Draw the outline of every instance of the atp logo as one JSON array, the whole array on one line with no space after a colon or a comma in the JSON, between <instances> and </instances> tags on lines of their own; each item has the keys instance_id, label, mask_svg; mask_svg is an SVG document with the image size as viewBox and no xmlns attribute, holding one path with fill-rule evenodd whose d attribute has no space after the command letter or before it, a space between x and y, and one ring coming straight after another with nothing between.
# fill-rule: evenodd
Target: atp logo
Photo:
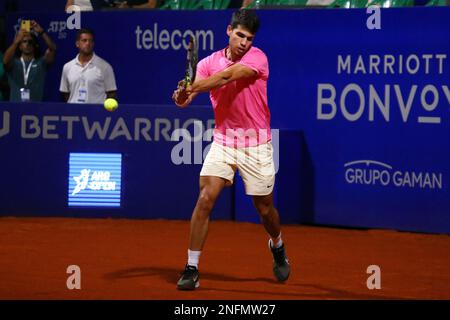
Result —
<instances>
[{"instance_id":1,"label":"atp logo","mask_svg":"<svg viewBox=\"0 0 450 320\"><path fill-rule=\"evenodd\" d=\"M68 16L66 20L58 21L50 21L47 30L48 33L53 33L57 34L58 39L67 39L67 30L77 30L81 29L81 7L76 5L72 5L67 8L66 13ZM13 27L16 35L19 32L23 18L18 18L17 23Z\"/></svg>"},{"instance_id":2,"label":"atp logo","mask_svg":"<svg viewBox=\"0 0 450 320\"><path fill-rule=\"evenodd\" d=\"M8 111L4 111L3 114L3 121L0 121L0 126L1 124L0 131L0 138L10 133L10 114Z\"/></svg>"}]
</instances>

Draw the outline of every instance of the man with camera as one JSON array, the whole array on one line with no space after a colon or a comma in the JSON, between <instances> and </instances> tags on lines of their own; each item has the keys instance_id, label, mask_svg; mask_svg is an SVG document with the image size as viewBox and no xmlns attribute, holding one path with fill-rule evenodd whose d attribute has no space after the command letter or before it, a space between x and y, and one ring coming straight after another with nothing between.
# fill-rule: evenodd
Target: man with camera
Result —
<instances>
[{"instance_id":1,"label":"man with camera","mask_svg":"<svg viewBox=\"0 0 450 320\"><path fill-rule=\"evenodd\" d=\"M22 20L21 27L12 44L6 51L3 60L10 87L10 101L15 102L42 101L44 92L45 79L48 67L52 64L55 58L56 50L56 45L41 26L36 21ZM42 37L48 48L43 56L41 56L40 47L37 37Z\"/></svg>"}]
</instances>

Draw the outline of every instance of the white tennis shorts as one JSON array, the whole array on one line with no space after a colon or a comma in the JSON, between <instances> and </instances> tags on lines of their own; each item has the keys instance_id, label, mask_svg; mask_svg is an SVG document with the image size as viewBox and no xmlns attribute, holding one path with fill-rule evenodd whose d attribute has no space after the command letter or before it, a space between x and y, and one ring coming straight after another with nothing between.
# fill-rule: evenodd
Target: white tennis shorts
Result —
<instances>
[{"instance_id":1,"label":"white tennis shorts","mask_svg":"<svg viewBox=\"0 0 450 320\"><path fill-rule=\"evenodd\" d=\"M215 176L223 178L228 181L227 185L232 185L236 169L238 169L244 183L246 195L268 195L273 191L275 179L275 167L273 159L273 148L271 142L252 147L238 148L223 146L217 143L213 142L204 162L199 176Z\"/></svg>"}]
</instances>

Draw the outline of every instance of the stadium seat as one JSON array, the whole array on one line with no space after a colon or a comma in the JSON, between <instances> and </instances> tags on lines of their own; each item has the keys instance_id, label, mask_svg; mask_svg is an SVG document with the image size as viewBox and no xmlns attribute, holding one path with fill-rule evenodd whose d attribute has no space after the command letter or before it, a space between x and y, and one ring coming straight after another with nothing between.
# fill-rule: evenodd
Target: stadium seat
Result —
<instances>
[{"instance_id":1,"label":"stadium seat","mask_svg":"<svg viewBox=\"0 0 450 320\"><path fill-rule=\"evenodd\" d=\"M196 6L199 1L197 0L167 0L158 8L161 9L181 10L189 10L196 9Z\"/></svg>"},{"instance_id":2,"label":"stadium seat","mask_svg":"<svg viewBox=\"0 0 450 320\"><path fill-rule=\"evenodd\" d=\"M414 0L375 0L371 2L370 5L374 5L379 6L383 8L396 7L405 7L414 6Z\"/></svg>"},{"instance_id":3,"label":"stadium seat","mask_svg":"<svg viewBox=\"0 0 450 320\"><path fill-rule=\"evenodd\" d=\"M279 0L274 2L278 3L277 4L277 5L292 6L306 6L308 0Z\"/></svg>"},{"instance_id":4,"label":"stadium seat","mask_svg":"<svg viewBox=\"0 0 450 320\"><path fill-rule=\"evenodd\" d=\"M208 10L214 9L218 10L223 9L227 9L229 5L231 0L200 0L200 7L204 9L210 9Z\"/></svg>"},{"instance_id":5,"label":"stadium seat","mask_svg":"<svg viewBox=\"0 0 450 320\"><path fill-rule=\"evenodd\" d=\"M329 5L329 7L334 8L338 7L341 8L363 8L367 6L368 0L335 0L334 2Z\"/></svg>"},{"instance_id":6,"label":"stadium seat","mask_svg":"<svg viewBox=\"0 0 450 320\"><path fill-rule=\"evenodd\" d=\"M214 2L219 3L219 5L215 5L213 9L226 9L228 8L231 1L232 0L221 0L217 1L217 0Z\"/></svg>"},{"instance_id":7,"label":"stadium seat","mask_svg":"<svg viewBox=\"0 0 450 320\"><path fill-rule=\"evenodd\" d=\"M431 0L425 5L428 6L445 6L447 5L447 1L445 0Z\"/></svg>"},{"instance_id":8,"label":"stadium seat","mask_svg":"<svg viewBox=\"0 0 450 320\"><path fill-rule=\"evenodd\" d=\"M286 6L299 7L303 7L307 5L308 0L254 0L251 4L246 7L248 9L264 7L274 7L281 6L279 7Z\"/></svg>"},{"instance_id":9,"label":"stadium seat","mask_svg":"<svg viewBox=\"0 0 450 320\"><path fill-rule=\"evenodd\" d=\"M364 8L372 5L377 6L384 8L395 7L405 7L414 6L414 0L375 0L371 1L365 0L336 0L328 6L335 9L337 7L342 8ZM445 3L445 0L430 0L436 2L440 1Z\"/></svg>"},{"instance_id":10,"label":"stadium seat","mask_svg":"<svg viewBox=\"0 0 450 320\"><path fill-rule=\"evenodd\" d=\"M216 9L224 9L228 8L231 0L167 0L164 4L160 6L160 9L184 10L207 9L211 10Z\"/></svg>"},{"instance_id":11,"label":"stadium seat","mask_svg":"<svg viewBox=\"0 0 450 320\"><path fill-rule=\"evenodd\" d=\"M254 0L245 8L248 9L256 9L270 4L268 3L273 1L272 0Z\"/></svg>"},{"instance_id":12,"label":"stadium seat","mask_svg":"<svg viewBox=\"0 0 450 320\"><path fill-rule=\"evenodd\" d=\"M353 8L362 8L367 6L367 0L337 0L330 4L330 7L334 7Z\"/></svg>"}]
</instances>

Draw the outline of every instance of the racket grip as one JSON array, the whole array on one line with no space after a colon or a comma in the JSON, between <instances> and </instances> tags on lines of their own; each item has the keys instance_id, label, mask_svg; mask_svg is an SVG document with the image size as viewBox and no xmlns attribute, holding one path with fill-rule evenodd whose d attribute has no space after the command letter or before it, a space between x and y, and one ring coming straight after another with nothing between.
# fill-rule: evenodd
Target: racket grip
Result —
<instances>
[{"instance_id":1,"label":"racket grip","mask_svg":"<svg viewBox=\"0 0 450 320\"><path fill-rule=\"evenodd\" d=\"M191 85L191 79L187 74L185 77L184 85L185 89L188 85Z\"/></svg>"}]
</instances>

